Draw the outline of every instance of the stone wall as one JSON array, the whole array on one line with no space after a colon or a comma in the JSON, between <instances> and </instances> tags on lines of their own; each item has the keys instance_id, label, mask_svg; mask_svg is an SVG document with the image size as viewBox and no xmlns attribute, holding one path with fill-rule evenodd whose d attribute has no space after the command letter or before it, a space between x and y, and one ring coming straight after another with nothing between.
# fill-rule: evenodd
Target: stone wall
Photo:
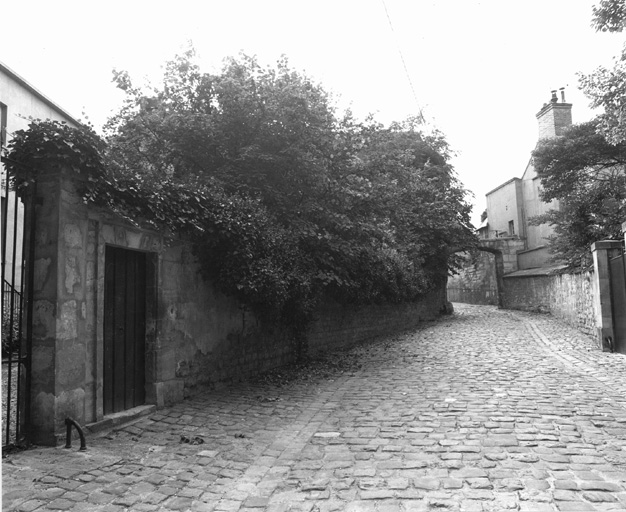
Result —
<instances>
[{"instance_id":1,"label":"stone wall","mask_svg":"<svg viewBox=\"0 0 626 512\"><path fill-rule=\"evenodd\" d=\"M543 312L549 313L571 325L585 334L596 337L596 310L595 299L597 292L594 285L593 272L570 274L555 273L545 269L536 269L516 272L504 277L505 290L504 297L504 308Z\"/></svg>"},{"instance_id":2,"label":"stone wall","mask_svg":"<svg viewBox=\"0 0 626 512\"><path fill-rule=\"evenodd\" d=\"M414 328L422 322L435 319L440 313L441 305L446 301L444 292L443 288L428 295L421 302L406 304L356 306L344 306L333 304L328 304L319 311L316 319L307 332L307 347L309 355L325 351L335 348L343 348L351 346L363 341L373 339L388 334Z\"/></svg>"},{"instance_id":3,"label":"stone wall","mask_svg":"<svg viewBox=\"0 0 626 512\"><path fill-rule=\"evenodd\" d=\"M484 249L469 253L463 253L465 261L457 275L451 276L448 281L448 297L450 301L473 304L498 305L496 260L494 254L486 251L500 251L502 258L502 270L504 274L513 272L517 270L517 255L524 247L524 240L517 237L502 237L490 239L480 239L480 246Z\"/></svg>"},{"instance_id":4,"label":"stone wall","mask_svg":"<svg viewBox=\"0 0 626 512\"><path fill-rule=\"evenodd\" d=\"M292 362L308 350L313 353L362 341L413 327L422 320L435 318L445 303L445 285L418 304L355 308L325 306L304 338L297 339L284 328L264 325L232 299L201 278L198 265L188 245L133 226L107 212L87 207L75 191L75 176L51 175L41 180L35 246L33 352L33 443L54 445L65 430L65 418L70 416L82 425L104 421L104 348L106 247L110 246L146 253L145 395L147 404L162 406L176 402L203 386L216 386L245 379L266 370Z\"/></svg>"},{"instance_id":5,"label":"stone wall","mask_svg":"<svg viewBox=\"0 0 626 512\"><path fill-rule=\"evenodd\" d=\"M473 304L498 305L496 270L495 263L495 256L491 253L479 251L481 252L471 253L463 253L465 263L459 273L449 278L447 287L448 293L448 299L453 302L457 302Z\"/></svg>"},{"instance_id":6,"label":"stone wall","mask_svg":"<svg viewBox=\"0 0 626 512\"><path fill-rule=\"evenodd\" d=\"M234 300L221 294L212 284L203 280L199 272L199 267L188 246L182 243L176 246L167 248L159 257L158 309L157 320L160 352L158 356L162 373L158 375L158 380L163 383L165 393L157 395L152 401L160 405L175 402L192 392L199 386L215 386L225 383L240 380L273 367L288 363L294 359L297 348L288 332L278 327L273 328L261 325L251 313L246 311Z\"/></svg>"}]
</instances>

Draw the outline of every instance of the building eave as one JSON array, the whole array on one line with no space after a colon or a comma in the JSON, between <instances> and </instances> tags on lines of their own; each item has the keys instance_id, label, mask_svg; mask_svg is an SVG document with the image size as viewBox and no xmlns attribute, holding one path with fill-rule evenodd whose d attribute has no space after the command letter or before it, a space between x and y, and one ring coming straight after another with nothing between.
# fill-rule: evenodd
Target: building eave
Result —
<instances>
[{"instance_id":1,"label":"building eave","mask_svg":"<svg viewBox=\"0 0 626 512\"><path fill-rule=\"evenodd\" d=\"M500 189L508 185L513 182L517 181L521 181L520 178L515 177L502 184L490 191L486 193L486 196L488 196Z\"/></svg>"},{"instance_id":2,"label":"building eave","mask_svg":"<svg viewBox=\"0 0 626 512\"><path fill-rule=\"evenodd\" d=\"M50 99L14 71L4 64L5 63L0 62L0 71L8 76L23 87L40 100L69 121L78 126L83 124L68 112Z\"/></svg>"}]
</instances>

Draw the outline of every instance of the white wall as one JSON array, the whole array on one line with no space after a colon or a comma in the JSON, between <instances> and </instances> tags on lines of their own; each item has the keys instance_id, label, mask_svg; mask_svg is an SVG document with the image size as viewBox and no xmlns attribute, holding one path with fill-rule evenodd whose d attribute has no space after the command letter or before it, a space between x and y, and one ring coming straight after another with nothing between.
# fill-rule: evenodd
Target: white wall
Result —
<instances>
[{"instance_id":1,"label":"white wall","mask_svg":"<svg viewBox=\"0 0 626 512\"><path fill-rule=\"evenodd\" d=\"M6 143L10 142L14 133L19 130L28 128L31 119L47 119L65 122L72 126L78 126L77 121L60 107L55 104L13 71L0 63L0 102L7 106L6 133ZM23 206L18 201L16 213L15 206L15 194L6 191L6 173L4 165L0 164L2 197L2 202L8 201L7 216L7 233L5 260L5 279L19 289L21 284L21 264L17 264L14 277L12 267L14 246L15 244L15 261L21 262L23 213ZM17 220L17 232L14 245L13 231L16 218ZM4 217L4 208L1 213Z\"/></svg>"},{"instance_id":2,"label":"white wall","mask_svg":"<svg viewBox=\"0 0 626 512\"><path fill-rule=\"evenodd\" d=\"M559 202L555 200L548 203L544 202L540 199L540 181L532 164L529 164L523 176L522 181L524 204L524 214L526 227L527 247L529 250L545 246L548 242L547 237L553 234L553 229L551 225L547 224L542 224L538 226L530 225L529 222L532 217L543 214L552 209L559 209Z\"/></svg>"},{"instance_id":3,"label":"white wall","mask_svg":"<svg viewBox=\"0 0 626 512\"><path fill-rule=\"evenodd\" d=\"M509 229L509 222L514 221L515 235L523 236L523 231L520 212L521 212L521 194L520 181L518 178L514 178L493 191L487 194L487 207L489 227L489 239L496 236L495 231L499 232L501 236L507 236Z\"/></svg>"},{"instance_id":4,"label":"white wall","mask_svg":"<svg viewBox=\"0 0 626 512\"><path fill-rule=\"evenodd\" d=\"M77 121L60 107L56 105L44 95L11 70L0 64L0 101L7 106L7 129L8 141L11 137L11 133L21 129L27 129L29 122L29 118L64 121L73 126L77 126Z\"/></svg>"}]
</instances>

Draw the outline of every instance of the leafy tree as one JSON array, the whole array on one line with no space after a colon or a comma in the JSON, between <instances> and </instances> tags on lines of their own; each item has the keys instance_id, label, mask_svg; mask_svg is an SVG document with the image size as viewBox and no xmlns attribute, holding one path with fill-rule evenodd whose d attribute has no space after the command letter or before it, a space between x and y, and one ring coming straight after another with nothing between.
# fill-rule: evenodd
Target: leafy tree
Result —
<instances>
[{"instance_id":1,"label":"leafy tree","mask_svg":"<svg viewBox=\"0 0 626 512\"><path fill-rule=\"evenodd\" d=\"M591 108L602 108L604 112L597 120L598 131L604 135L609 142L616 144L626 140L626 46L611 68L601 66L588 75L580 74L579 79L580 86L583 91L591 100ZM626 26L626 2L622 0L600 0L597 6L593 6L593 18L592 25L599 31L622 32Z\"/></svg>"},{"instance_id":2,"label":"leafy tree","mask_svg":"<svg viewBox=\"0 0 626 512\"><path fill-rule=\"evenodd\" d=\"M621 224L626 216L626 142L611 145L602 135L597 133L595 120L570 127L562 137L541 140L533 153L534 164L542 183L541 197L546 202L557 198L561 203L561 210L552 210L545 214L534 218L533 222L540 224L546 222L554 225L555 233L550 241L551 247L557 258L565 260L571 267L585 267L591 263L590 245L598 240L619 238L621 234Z\"/></svg>"},{"instance_id":3,"label":"leafy tree","mask_svg":"<svg viewBox=\"0 0 626 512\"><path fill-rule=\"evenodd\" d=\"M280 60L276 69L260 67L254 58L243 56L239 59L229 58L222 73L218 75L202 74L192 61L193 53L189 53L168 64L162 88L148 95L132 86L127 75L122 72L116 75L117 84L129 94L127 105L108 125L111 145L117 161L124 169L139 169L160 179L164 176L183 181L190 176L203 180L211 177L220 180L230 190L259 196L278 209L287 209L297 203L304 207L310 206L326 175L326 157L331 151L335 118L326 93L307 78L289 69L286 60Z\"/></svg>"},{"instance_id":4,"label":"leafy tree","mask_svg":"<svg viewBox=\"0 0 626 512\"><path fill-rule=\"evenodd\" d=\"M597 240L619 238L621 224L626 216L626 181L624 167L626 163L626 119L624 114L626 106L626 46L620 57L616 59L613 68L601 67L587 75L579 75L581 89L591 100L591 108L602 108L603 113L592 121L571 127L563 137L541 141L533 153L535 165L541 178L543 189L542 196L544 200L560 199L560 211L554 210L534 219L535 223L550 222L554 227L554 234L550 242L556 257L566 261L572 267L585 267L591 263L590 245ZM598 31L611 32L622 32L626 25L626 3L622 0L601 0L593 8L592 26Z\"/></svg>"},{"instance_id":5,"label":"leafy tree","mask_svg":"<svg viewBox=\"0 0 626 512\"><path fill-rule=\"evenodd\" d=\"M624 28L626 24L626 2L623 0L600 0L597 6L592 7L593 12L592 25L597 31L612 32L621 32Z\"/></svg>"},{"instance_id":6,"label":"leafy tree","mask_svg":"<svg viewBox=\"0 0 626 512\"><path fill-rule=\"evenodd\" d=\"M204 273L225 292L267 319L278 319L298 329L305 325L319 300L331 297L343 303L401 302L417 300L442 281L455 260L448 253L474 243L465 192L448 163L450 152L442 134L423 135L414 119L385 128L371 119L358 123L349 112L338 115L327 92L281 59L275 67L261 67L253 57L228 58L220 74L201 73L190 51L167 64L162 86L145 89L135 87L126 72L115 73L116 84L128 94L125 105L106 127L106 141L93 142L94 161L101 163L97 177L86 182L84 199L111 208L133 221L140 219L180 234L192 241ZM34 123L29 131L16 135L14 145L15 160L51 157L37 149L37 141L48 140L58 127ZM62 162L71 159L61 144L52 148ZM67 134L70 148L78 134Z\"/></svg>"},{"instance_id":7,"label":"leafy tree","mask_svg":"<svg viewBox=\"0 0 626 512\"><path fill-rule=\"evenodd\" d=\"M579 80L581 88L586 95L591 99L590 107L603 109L604 113L596 119L597 130L611 143L618 144L626 139L626 49L619 58L615 60L614 68L600 67L588 75L580 75Z\"/></svg>"}]
</instances>

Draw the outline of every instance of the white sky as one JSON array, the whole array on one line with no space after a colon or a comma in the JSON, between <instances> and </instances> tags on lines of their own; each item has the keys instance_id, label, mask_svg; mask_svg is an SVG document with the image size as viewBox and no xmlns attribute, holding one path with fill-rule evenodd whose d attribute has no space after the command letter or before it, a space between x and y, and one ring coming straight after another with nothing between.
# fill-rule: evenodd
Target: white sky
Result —
<instances>
[{"instance_id":1,"label":"white sky","mask_svg":"<svg viewBox=\"0 0 626 512\"><path fill-rule=\"evenodd\" d=\"M535 114L550 97L550 90L566 87L566 100L573 103L574 123L592 118L587 99L578 89L577 71L590 72L601 64L608 65L621 51L624 35L596 33L590 28L592 0L384 0L284 0L151 0L109 0L105 2L82 0L24 0L6 3L2 8L2 46L0 60L73 115L84 119L83 112L99 128L124 97L111 84L112 68L128 71L137 83L146 77L157 82L163 65L192 41L205 71L219 71L223 58L243 52L257 56L262 64L272 64L284 53L294 68L305 72L337 96L341 106L350 104L359 118L371 112L383 123L402 119L418 111L400 55L400 47L420 106L429 120L444 133L458 155L453 162L464 185L475 194L474 224L485 207L485 193L511 178L521 176L538 136ZM385 3L393 25L392 32L385 11Z\"/></svg>"}]
</instances>

